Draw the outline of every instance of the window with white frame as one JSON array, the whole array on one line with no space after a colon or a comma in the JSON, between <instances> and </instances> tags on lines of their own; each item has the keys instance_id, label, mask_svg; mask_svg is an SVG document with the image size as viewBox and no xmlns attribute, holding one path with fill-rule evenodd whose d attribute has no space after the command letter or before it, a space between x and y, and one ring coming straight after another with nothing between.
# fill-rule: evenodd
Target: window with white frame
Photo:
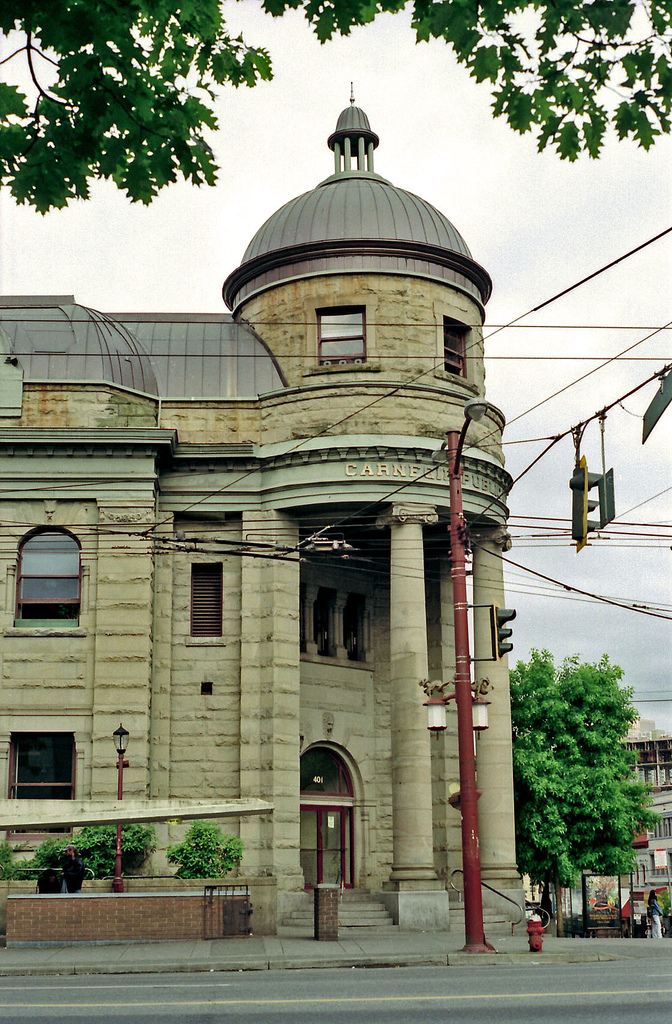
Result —
<instances>
[{"instance_id":1,"label":"window with white frame","mask_svg":"<svg viewBox=\"0 0 672 1024\"><path fill-rule=\"evenodd\" d=\"M16 622L35 621L41 623L48 621L66 625L78 625L80 609L81 577L80 548L74 537L65 531L40 531L31 535L22 543L19 553L16 600Z\"/></svg>"},{"instance_id":2,"label":"window with white frame","mask_svg":"<svg viewBox=\"0 0 672 1024\"><path fill-rule=\"evenodd\" d=\"M334 365L363 363L366 359L365 307L353 306L320 309L316 310L318 326L318 364L323 365Z\"/></svg>"}]
</instances>

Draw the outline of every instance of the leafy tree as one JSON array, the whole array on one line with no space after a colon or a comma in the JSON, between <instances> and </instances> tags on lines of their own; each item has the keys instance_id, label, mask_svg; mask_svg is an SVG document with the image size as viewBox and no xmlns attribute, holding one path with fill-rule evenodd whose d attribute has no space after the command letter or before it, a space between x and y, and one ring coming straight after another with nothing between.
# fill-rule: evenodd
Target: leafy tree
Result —
<instances>
[{"instance_id":1,"label":"leafy tree","mask_svg":"<svg viewBox=\"0 0 672 1024\"><path fill-rule=\"evenodd\" d=\"M598 664L580 663L578 656L568 658L558 670L549 651L532 651L529 663L519 662L510 675L513 734L513 757L518 867L535 882L554 882L556 886L572 885L583 868L605 875L630 871L634 862L632 840L636 833L653 828L659 817L649 809L648 788L637 780L634 772L635 754L626 750L622 741L638 715L631 702L632 690L618 685L624 673L604 656Z\"/></svg>"},{"instance_id":2,"label":"leafy tree","mask_svg":"<svg viewBox=\"0 0 672 1024\"><path fill-rule=\"evenodd\" d=\"M240 864L243 852L243 843L240 838L224 834L219 826L210 821L195 821L186 832L184 841L168 848L167 855L168 862L180 865L175 877L188 878L219 878Z\"/></svg>"},{"instance_id":3,"label":"leafy tree","mask_svg":"<svg viewBox=\"0 0 672 1024\"><path fill-rule=\"evenodd\" d=\"M4 64L25 59L34 90L29 98L16 86L0 83L0 184L8 184L18 203L28 202L42 212L88 196L89 178L110 178L134 201L150 202L160 189L181 175L196 184L216 182L217 166L202 131L218 127L212 106L217 86L248 84L273 77L269 54L227 33L220 0L123 0L4 0L0 10L0 33L18 33ZM540 151L551 143L562 158L574 160L582 150L597 158L610 124L620 139L632 138L647 150L659 134L669 132L672 101L672 3L668 0L552 0L416 0L408 5L404 0L262 0L261 7L274 17L300 8L321 42L373 21L380 12L396 13L409 6L417 42L443 38L477 82L489 82L494 96L493 110L519 132L535 131Z\"/></svg>"}]
</instances>

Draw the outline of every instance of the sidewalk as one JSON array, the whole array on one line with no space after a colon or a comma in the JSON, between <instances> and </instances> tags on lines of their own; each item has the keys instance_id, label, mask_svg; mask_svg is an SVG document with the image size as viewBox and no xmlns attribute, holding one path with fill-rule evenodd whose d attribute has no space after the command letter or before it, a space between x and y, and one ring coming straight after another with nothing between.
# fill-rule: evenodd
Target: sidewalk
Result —
<instances>
[{"instance_id":1,"label":"sidewalk","mask_svg":"<svg viewBox=\"0 0 672 1024\"><path fill-rule=\"evenodd\" d=\"M593 962L626 958L672 957L672 940L614 939L559 939L545 935L542 953L530 953L526 935L498 936L493 942L498 952L491 954L468 954L461 951L463 936L450 932L380 934L368 929L342 931L338 942L317 941L307 934L284 934L244 938L50 947L0 948L0 977L28 975L114 974L228 971L352 967L429 966L537 965L557 963Z\"/></svg>"}]
</instances>

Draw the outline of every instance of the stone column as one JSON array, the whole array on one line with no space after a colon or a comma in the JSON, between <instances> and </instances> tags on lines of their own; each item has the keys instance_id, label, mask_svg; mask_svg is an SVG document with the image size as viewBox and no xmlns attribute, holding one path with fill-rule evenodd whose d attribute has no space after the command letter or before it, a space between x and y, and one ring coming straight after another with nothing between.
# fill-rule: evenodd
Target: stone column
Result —
<instances>
[{"instance_id":1,"label":"stone column","mask_svg":"<svg viewBox=\"0 0 672 1024\"><path fill-rule=\"evenodd\" d=\"M283 897L293 890L303 890L303 876L300 866L299 797L300 780L299 669L299 561L242 556L241 645L240 656L240 797L257 797L273 802L274 810L271 815L242 818L240 832L245 844L245 864L252 875L274 875L278 881L278 913L284 912ZM260 516L268 523L269 538L293 536L298 544L298 529L294 522L276 513L263 514L255 511L242 514L242 533L253 527L258 529Z\"/></svg>"},{"instance_id":2,"label":"stone column","mask_svg":"<svg viewBox=\"0 0 672 1024\"><path fill-rule=\"evenodd\" d=\"M434 805L434 829L435 863L438 875L447 883L453 869L462 868L461 815L450 803L451 788L459 787L460 774L458 753L456 704L452 700L447 707L447 729L434 735L430 741L432 764L432 786ZM453 594L449 555L446 550L438 559L438 578L431 587L432 600L428 607L429 635L429 679L434 680L450 681L455 674L455 644ZM456 894L453 889L450 894L456 899Z\"/></svg>"},{"instance_id":3,"label":"stone column","mask_svg":"<svg viewBox=\"0 0 672 1024\"><path fill-rule=\"evenodd\" d=\"M305 584L305 591L304 613L305 641L305 645L306 653L312 656L317 656L317 645L314 639L314 604L317 597L318 587L313 584Z\"/></svg>"},{"instance_id":4,"label":"stone column","mask_svg":"<svg viewBox=\"0 0 672 1024\"><path fill-rule=\"evenodd\" d=\"M521 894L521 883L516 864L510 700L508 664L506 657L502 662L482 660L475 663L474 672L477 679L488 678L492 686L487 698L492 702L489 708L489 728L480 734L477 743L477 785L482 794L478 802L482 880L516 898ZM511 547L510 536L503 527L492 531L471 533L474 546L474 605L505 605L501 553ZM488 609L476 607L474 617L474 657L487 660L491 654L491 633Z\"/></svg>"},{"instance_id":5,"label":"stone column","mask_svg":"<svg viewBox=\"0 0 672 1024\"><path fill-rule=\"evenodd\" d=\"M124 796L146 796L149 790L150 722L154 597L153 588L153 542L145 535L155 518L154 502L149 500L143 505L101 499L98 503L99 522L95 601L95 636L92 738L92 797L113 798L117 789L116 756L114 752L112 734L121 722L130 733L128 753L129 768L124 771Z\"/></svg>"},{"instance_id":6,"label":"stone column","mask_svg":"<svg viewBox=\"0 0 672 1024\"><path fill-rule=\"evenodd\" d=\"M393 506L391 514L379 520L379 525L389 525L391 533L390 578L390 678L392 713L391 724L393 836L393 865L390 880L402 888L413 888L412 883L436 879L433 854L430 743L423 692L419 685L420 680L427 678L428 669L423 540L423 524L438 521L435 509L420 505Z\"/></svg>"},{"instance_id":7,"label":"stone column","mask_svg":"<svg viewBox=\"0 0 672 1024\"><path fill-rule=\"evenodd\" d=\"M171 692L174 553L168 544L164 550L158 543L154 552L153 662L152 667L150 736L150 771L149 776L150 796L167 799L171 794ZM162 512L161 521L156 530L156 536L173 538L173 516Z\"/></svg>"}]
</instances>

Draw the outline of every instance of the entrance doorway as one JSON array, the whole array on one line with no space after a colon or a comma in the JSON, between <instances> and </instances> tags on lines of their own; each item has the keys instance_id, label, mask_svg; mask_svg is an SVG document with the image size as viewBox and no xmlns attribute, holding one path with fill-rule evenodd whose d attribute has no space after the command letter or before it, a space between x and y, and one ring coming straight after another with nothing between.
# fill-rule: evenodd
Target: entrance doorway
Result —
<instances>
[{"instance_id":1,"label":"entrance doorway","mask_svg":"<svg viewBox=\"0 0 672 1024\"><path fill-rule=\"evenodd\" d=\"M353 792L351 778L342 760L331 750L324 748L311 748L301 758L300 856L306 889L322 883L338 884L348 888L353 886L353 823L352 812Z\"/></svg>"}]
</instances>

